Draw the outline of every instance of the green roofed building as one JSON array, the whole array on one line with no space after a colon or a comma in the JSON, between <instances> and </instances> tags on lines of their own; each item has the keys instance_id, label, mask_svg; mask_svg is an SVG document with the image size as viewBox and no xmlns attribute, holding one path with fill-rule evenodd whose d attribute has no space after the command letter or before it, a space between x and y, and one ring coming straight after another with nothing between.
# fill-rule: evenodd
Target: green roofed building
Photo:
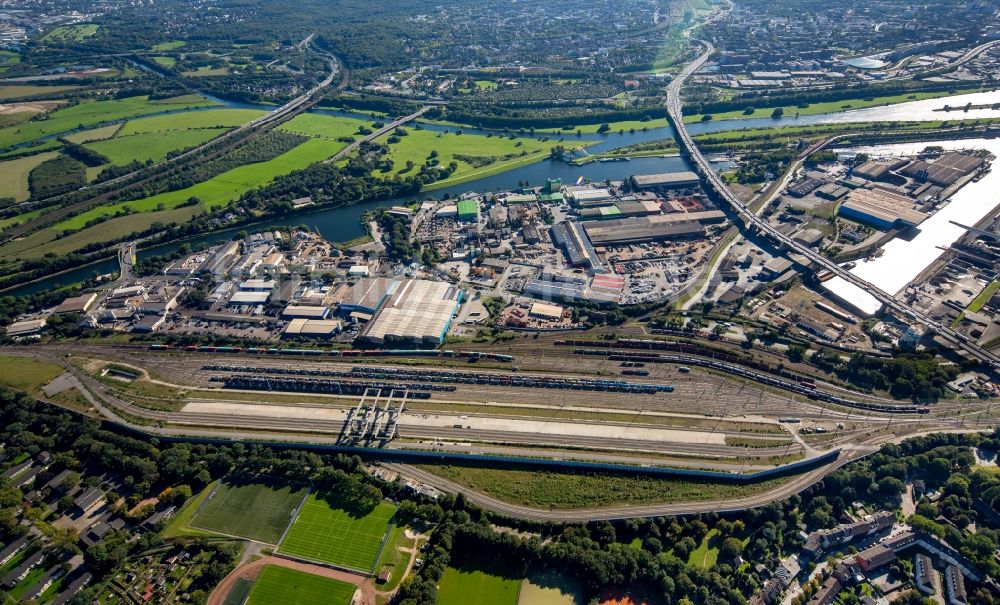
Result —
<instances>
[{"instance_id":1,"label":"green roofed building","mask_svg":"<svg viewBox=\"0 0 1000 605\"><path fill-rule=\"evenodd\" d=\"M457 203L457 213L459 221L476 221L478 217L478 203L474 200L464 200Z\"/></svg>"},{"instance_id":2,"label":"green roofed building","mask_svg":"<svg viewBox=\"0 0 1000 605\"><path fill-rule=\"evenodd\" d=\"M561 192L562 184L561 179L558 178L554 179L547 179L546 183L543 190L544 193L549 194L557 193Z\"/></svg>"}]
</instances>

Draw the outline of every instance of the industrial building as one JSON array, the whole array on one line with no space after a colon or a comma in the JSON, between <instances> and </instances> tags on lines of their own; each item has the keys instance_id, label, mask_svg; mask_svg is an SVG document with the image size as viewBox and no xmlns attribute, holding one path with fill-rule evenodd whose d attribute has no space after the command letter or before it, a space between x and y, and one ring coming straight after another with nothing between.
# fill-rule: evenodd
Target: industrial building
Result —
<instances>
[{"instance_id":1,"label":"industrial building","mask_svg":"<svg viewBox=\"0 0 1000 605\"><path fill-rule=\"evenodd\" d=\"M562 317L564 311L563 307L556 305L540 302L536 302L531 305L529 312L529 316L535 318L547 321L559 321Z\"/></svg>"},{"instance_id":2,"label":"industrial building","mask_svg":"<svg viewBox=\"0 0 1000 605\"><path fill-rule=\"evenodd\" d=\"M330 311L329 307L317 306L298 306L290 305L285 308L282 313L282 318L294 319L296 318L321 320L326 319Z\"/></svg>"},{"instance_id":3,"label":"industrial building","mask_svg":"<svg viewBox=\"0 0 1000 605\"><path fill-rule=\"evenodd\" d=\"M234 294L230 299L227 304L232 306L247 305L261 305L267 302L267 301L270 296L270 291L260 292L251 292L241 291Z\"/></svg>"},{"instance_id":4,"label":"industrial building","mask_svg":"<svg viewBox=\"0 0 1000 605\"><path fill-rule=\"evenodd\" d=\"M57 315L71 313L85 313L96 299L98 293L86 293L75 297L71 297L66 299L52 311Z\"/></svg>"},{"instance_id":5,"label":"industrial building","mask_svg":"<svg viewBox=\"0 0 1000 605\"><path fill-rule=\"evenodd\" d=\"M477 220L479 211L478 202L473 199L459 201L457 204L457 214L458 220L465 222L473 222Z\"/></svg>"},{"instance_id":6,"label":"industrial building","mask_svg":"<svg viewBox=\"0 0 1000 605\"><path fill-rule=\"evenodd\" d=\"M564 188L570 200L576 205L582 207L601 205L605 205L611 202L614 198L610 190L605 188L594 188L587 186L572 186Z\"/></svg>"},{"instance_id":7,"label":"industrial building","mask_svg":"<svg viewBox=\"0 0 1000 605\"><path fill-rule=\"evenodd\" d=\"M361 279L355 284L337 292L334 298L339 304L339 310L348 314L355 311L372 314L383 303L396 283L394 280L386 278L378 278L374 279Z\"/></svg>"},{"instance_id":8,"label":"industrial building","mask_svg":"<svg viewBox=\"0 0 1000 605\"><path fill-rule=\"evenodd\" d=\"M46 319L42 318L43 319L21 321L12 323L6 327L6 336L13 338L22 337L34 335L40 333L46 326Z\"/></svg>"},{"instance_id":9,"label":"industrial building","mask_svg":"<svg viewBox=\"0 0 1000 605\"><path fill-rule=\"evenodd\" d=\"M647 175L635 175L630 178L631 183L634 189L642 190L645 189L667 189L684 188L696 186L700 184L700 179L696 173L689 171L684 171L680 172L655 174Z\"/></svg>"},{"instance_id":10,"label":"industrial building","mask_svg":"<svg viewBox=\"0 0 1000 605\"><path fill-rule=\"evenodd\" d=\"M608 246L673 239L697 238L706 235L703 225L725 221L725 214L720 211L712 211L677 213L662 215L616 219L599 222L589 222L584 225L587 235L594 246Z\"/></svg>"},{"instance_id":11,"label":"industrial building","mask_svg":"<svg viewBox=\"0 0 1000 605\"><path fill-rule=\"evenodd\" d=\"M317 319L295 318L288 325L283 335L287 337L331 337L339 333L342 327L342 322L337 320Z\"/></svg>"},{"instance_id":12,"label":"industrial building","mask_svg":"<svg viewBox=\"0 0 1000 605\"><path fill-rule=\"evenodd\" d=\"M887 230L899 227L914 227L920 224L926 218L926 214L914 208L914 201L909 198L881 189L865 189L852 190L845 201L840 205L839 214L845 218L866 224L882 230Z\"/></svg>"},{"instance_id":13,"label":"industrial building","mask_svg":"<svg viewBox=\"0 0 1000 605\"><path fill-rule=\"evenodd\" d=\"M632 200L620 200L611 205L584 208L580 212L581 218L587 220L598 220L639 216L655 215L660 214L662 210L659 202L655 200L644 200L640 201Z\"/></svg>"},{"instance_id":14,"label":"industrial building","mask_svg":"<svg viewBox=\"0 0 1000 605\"><path fill-rule=\"evenodd\" d=\"M376 311L371 321L361 335L363 339L379 344L394 340L422 343L439 344L444 340L452 320L458 311L463 297L463 291L450 283L411 279L396 281L383 305Z\"/></svg>"},{"instance_id":15,"label":"industrial building","mask_svg":"<svg viewBox=\"0 0 1000 605\"><path fill-rule=\"evenodd\" d=\"M594 249L581 223L570 222L553 226L551 230L552 242L558 247L564 250L571 266L584 268L594 273L603 273L604 268L598 255Z\"/></svg>"},{"instance_id":16,"label":"industrial building","mask_svg":"<svg viewBox=\"0 0 1000 605\"><path fill-rule=\"evenodd\" d=\"M954 184L962 178L976 171L984 164L984 160L977 156L955 152L951 152L944 155L932 163L920 160L914 161L900 172L904 175L921 181L925 181L942 187L946 187Z\"/></svg>"}]
</instances>

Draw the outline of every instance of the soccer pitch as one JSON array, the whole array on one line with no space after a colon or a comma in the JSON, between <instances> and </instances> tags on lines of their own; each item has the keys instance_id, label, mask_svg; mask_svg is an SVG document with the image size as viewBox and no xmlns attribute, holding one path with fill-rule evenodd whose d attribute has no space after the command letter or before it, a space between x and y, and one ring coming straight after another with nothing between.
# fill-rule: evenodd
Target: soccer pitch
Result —
<instances>
[{"instance_id":1,"label":"soccer pitch","mask_svg":"<svg viewBox=\"0 0 1000 605\"><path fill-rule=\"evenodd\" d=\"M355 592L355 586L344 582L274 565L268 565L263 568L250 593L245 605L272 605L280 603L293 603L297 605L349 605Z\"/></svg>"},{"instance_id":2,"label":"soccer pitch","mask_svg":"<svg viewBox=\"0 0 1000 605\"><path fill-rule=\"evenodd\" d=\"M304 489L286 485L257 483L242 485L222 483L196 513L189 526L197 528L247 538L272 544L277 543L290 520L294 510L303 497Z\"/></svg>"},{"instance_id":3,"label":"soccer pitch","mask_svg":"<svg viewBox=\"0 0 1000 605\"><path fill-rule=\"evenodd\" d=\"M391 520L397 508L393 505L382 501L370 514L360 518L353 517L346 511L334 508L311 493L279 548L280 552L310 560L332 564L368 572L373 569L384 539L389 529Z\"/></svg>"}]
</instances>

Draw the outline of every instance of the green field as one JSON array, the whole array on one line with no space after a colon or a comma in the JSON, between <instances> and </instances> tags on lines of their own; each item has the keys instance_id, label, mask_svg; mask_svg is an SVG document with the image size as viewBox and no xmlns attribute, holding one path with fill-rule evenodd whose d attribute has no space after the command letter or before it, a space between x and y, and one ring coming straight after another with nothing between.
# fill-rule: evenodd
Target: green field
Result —
<instances>
[{"instance_id":1,"label":"green field","mask_svg":"<svg viewBox=\"0 0 1000 605\"><path fill-rule=\"evenodd\" d=\"M391 529L375 569L376 574L385 569L390 572L389 580L379 587L381 591L388 591L394 589L402 580L412 553L399 551L400 547L411 548L414 544L414 540L407 539L405 535L405 528L395 524Z\"/></svg>"},{"instance_id":2,"label":"green field","mask_svg":"<svg viewBox=\"0 0 1000 605\"><path fill-rule=\"evenodd\" d=\"M471 466L444 466L418 465L423 469L505 501L534 507L572 509L633 504L694 501L722 498L740 498L775 487L790 479L783 478L746 485L724 483L700 482L645 476L603 473L576 473L548 470L478 468Z\"/></svg>"},{"instance_id":3,"label":"green field","mask_svg":"<svg viewBox=\"0 0 1000 605\"><path fill-rule=\"evenodd\" d=\"M0 258L38 258L50 252L56 254L64 254L94 243L106 242L122 235L144 230L150 228L156 221L164 224L179 223L189 220L203 209L197 206L186 206L179 208L155 212L145 212L114 218L71 235L57 239L58 232L51 229L44 229L23 238L9 242L0 248Z\"/></svg>"},{"instance_id":4,"label":"green field","mask_svg":"<svg viewBox=\"0 0 1000 605\"><path fill-rule=\"evenodd\" d=\"M190 187L160 194L146 198L92 209L56 225L52 228L56 231L81 228L89 221L97 217L113 215L127 205L138 213L147 213L155 210L162 204L165 209L175 209L193 196L200 198L203 207L212 208L223 206L251 189L270 183L275 177L289 173L330 157L345 146L341 143L318 138L309 140L269 161L241 166Z\"/></svg>"},{"instance_id":5,"label":"green field","mask_svg":"<svg viewBox=\"0 0 1000 605\"><path fill-rule=\"evenodd\" d=\"M211 483L200 492L187 500L178 512L173 515L162 529L160 533L162 537L167 539L187 535L211 535L210 533L191 528L190 523L196 513L207 498L221 481L217 480Z\"/></svg>"},{"instance_id":6,"label":"green field","mask_svg":"<svg viewBox=\"0 0 1000 605\"><path fill-rule=\"evenodd\" d=\"M30 193L28 187L28 176L32 169L44 162L56 157L59 152L52 151L4 161L0 161L0 198L11 197L20 202L28 199Z\"/></svg>"},{"instance_id":7,"label":"green field","mask_svg":"<svg viewBox=\"0 0 1000 605\"><path fill-rule=\"evenodd\" d=\"M639 131L645 129L649 130L667 127L668 123L665 117L660 117L652 118L652 115L664 115L662 110L651 111L651 119L646 121L638 120L628 120L607 123L610 129L606 131L609 137L622 131L628 132L633 129ZM554 129L537 130L541 132L560 134L567 136L568 140L572 140L572 136L579 130L585 134L593 134L597 133L602 124L584 124L586 125L573 126L570 130Z\"/></svg>"},{"instance_id":8,"label":"green field","mask_svg":"<svg viewBox=\"0 0 1000 605\"><path fill-rule=\"evenodd\" d=\"M699 545L689 554L688 563L689 565L706 569L710 568L716 563L719 553L719 541L717 537L720 532L716 529L711 529L703 538Z\"/></svg>"},{"instance_id":9,"label":"green field","mask_svg":"<svg viewBox=\"0 0 1000 605\"><path fill-rule=\"evenodd\" d=\"M123 126L123 124L113 124L96 128L75 133L62 137L73 143L79 144L108 139L116 135Z\"/></svg>"},{"instance_id":10,"label":"green field","mask_svg":"<svg viewBox=\"0 0 1000 605\"><path fill-rule=\"evenodd\" d=\"M304 492L304 488L294 488L286 484L275 484L257 483L241 485L222 483L203 503L189 524L193 527L273 544L279 540L297 505L301 502Z\"/></svg>"},{"instance_id":11,"label":"green field","mask_svg":"<svg viewBox=\"0 0 1000 605\"><path fill-rule=\"evenodd\" d=\"M320 114L304 113L283 124L277 128L285 131L312 137L319 137L329 139L335 139L348 136L359 138L358 127L369 124L364 121L341 117Z\"/></svg>"},{"instance_id":12,"label":"green field","mask_svg":"<svg viewBox=\"0 0 1000 605\"><path fill-rule=\"evenodd\" d=\"M61 26L54 29L41 38L41 42L79 42L95 34L100 27L96 24L81 24L79 25Z\"/></svg>"},{"instance_id":13,"label":"green field","mask_svg":"<svg viewBox=\"0 0 1000 605\"><path fill-rule=\"evenodd\" d=\"M154 56L150 58L157 64L164 67L173 67L177 62L176 58L167 56Z\"/></svg>"},{"instance_id":14,"label":"green field","mask_svg":"<svg viewBox=\"0 0 1000 605\"><path fill-rule=\"evenodd\" d=\"M51 94L74 90L81 88L80 86L66 85L53 86L21 85L14 84L0 86L0 100L14 99L34 96L46 94Z\"/></svg>"},{"instance_id":15,"label":"green field","mask_svg":"<svg viewBox=\"0 0 1000 605\"><path fill-rule=\"evenodd\" d=\"M63 373L64 369L56 364L29 359L4 355L0 355L0 384L31 393L35 393L41 387Z\"/></svg>"},{"instance_id":16,"label":"green field","mask_svg":"<svg viewBox=\"0 0 1000 605\"><path fill-rule=\"evenodd\" d=\"M127 136L137 134L208 128L229 128L243 125L264 114L266 112L249 109L208 109L177 114L147 117L129 120L123 125L119 136Z\"/></svg>"},{"instance_id":17,"label":"green field","mask_svg":"<svg viewBox=\"0 0 1000 605\"><path fill-rule=\"evenodd\" d=\"M394 163L393 174L403 177L417 174L420 165L426 161L432 151L437 151L439 164L444 167L454 160L458 163L458 168L450 178L433 183L426 188L437 188L456 184L502 172L549 157L550 149L559 143L555 140L543 141L526 138L510 139L505 137L436 132L428 130L412 130L397 143L390 145L389 157ZM481 158L483 165L476 167L462 160L456 160L455 155ZM412 161L416 167L410 170L406 169L406 161ZM385 143L391 132L378 140Z\"/></svg>"},{"instance_id":18,"label":"green field","mask_svg":"<svg viewBox=\"0 0 1000 605\"><path fill-rule=\"evenodd\" d=\"M34 140L49 135L77 130L82 126L117 121L127 118L148 114L212 105L211 101L203 100L191 103L171 104L166 108L163 103L150 102L146 95L121 99L85 102L52 112L45 120L33 121L26 124L0 129L0 147L6 147Z\"/></svg>"},{"instance_id":19,"label":"green field","mask_svg":"<svg viewBox=\"0 0 1000 605\"><path fill-rule=\"evenodd\" d=\"M219 67L215 68L206 66L202 66L192 71L185 71L181 74L188 77L208 77L228 75L229 71L228 67Z\"/></svg>"},{"instance_id":20,"label":"green field","mask_svg":"<svg viewBox=\"0 0 1000 605\"><path fill-rule=\"evenodd\" d=\"M354 585L332 579L274 565L268 565L263 568L250 593L245 605L275 605L285 603L300 605L348 605L351 601L356 589Z\"/></svg>"},{"instance_id":21,"label":"green field","mask_svg":"<svg viewBox=\"0 0 1000 605\"><path fill-rule=\"evenodd\" d=\"M38 216L42 213L42 209L27 212L8 218L0 219L0 231L1 231L15 225L21 224Z\"/></svg>"},{"instance_id":22,"label":"green field","mask_svg":"<svg viewBox=\"0 0 1000 605\"><path fill-rule=\"evenodd\" d=\"M438 605L514 605L518 603L518 593L521 583L519 579L498 577L476 570L461 570L448 566L439 583L438 600Z\"/></svg>"},{"instance_id":23,"label":"green field","mask_svg":"<svg viewBox=\"0 0 1000 605\"><path fill-rule=\"evenodd\" d=\"M169 152L177 151L196 146L224 133L228 129L210 129L206 128L124 136L119 135L112 139L88 143L87 147L109 158L111 164L124 165L134 161L144 162L148 160L155 162L163 160Z\"/></svg>"},{"instance_id":24,"label":"green field","mask_svg":"<svg viewBox=\"0 0 1000 605\"><path fill-rule=\"evenodd\" d=\"M155 45L150 48L153 52L164 52L174 50L182 47L186 45L186 41L169 41L161 43Z\"/></svg>"},{"instance_id":25,"label":"green field","mask_svg":"<svg viewBox=\"0 0 1000 605\"><path fill-rule=\"evenodd\" d=\"M397 507L383 501L369 514L360 518L353 517L347 511L335 508L311 493L280 546L281 552L320 562L329 563L363 571L372 570Z\"/></svg>"},{"instance_id":26,"label":"green field","mask_svg":"<svg viewBox=\"0 0 1000 605\"><path fill-rule=\"evenodd\" d=\"M948 91L931 91L906 93L889 96L858 98L835 101L814 103L810 104L806 107L799 107L794 105L782 106L784 113L784 119L791 118L798 114L802 116L830 113L903 103L913 101L951 96L955 93ZM740 110L711 114L714 120L720 120L750 118L769 118L778 106L770 105L765 107L757 108L751 113L747 114ZM684 116L684 122L701 122L703 115L697 114ZM956 100L951 106L959 106L964 105L960 100ZM768 104L763 100L764 105Z\"/></svg>"},{"instance_id":27,"label":"green field","mask_svg":"<svg viewBox=\"0 0 1000 605\"><path fill-rule=\"evenodd\" d=\"M580 583L557 572L549 570L549 571L534 574L522 581L517 601L518 605L583 605L583 592Z\"/></svg>"},{"instance_id":28,"label":"green field","mask_svg":"<svg viewBox=\"0 0 1000 605\"><path fill-rule=\"evenodd\" d=\"M995 280L985 287L982 292L973 299L968 308L969 311L976 312L980 311L985 304L990 300L1000 287L1000 281Z\"/></svg>"}]
</instances>

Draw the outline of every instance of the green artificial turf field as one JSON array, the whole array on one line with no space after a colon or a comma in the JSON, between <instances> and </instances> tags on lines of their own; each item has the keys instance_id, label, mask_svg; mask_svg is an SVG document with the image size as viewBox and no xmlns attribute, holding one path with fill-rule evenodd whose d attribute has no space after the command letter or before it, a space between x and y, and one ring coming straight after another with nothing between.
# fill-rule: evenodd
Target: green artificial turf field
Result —
<instances>
[{"instance_id":1,"label":"green artificial turf field","mask_svg":"<svg viewBox=\"0 0 1000 605\"><path fill-rule=\"evenodd\" d=\"M396 509L392 504L382 502L369 514L360 518L353 517L346 511L332 507L311 493L300 513L293 523L280 547L281 552L311 560L367 571L373 568Z\"/></svg>"},{"instance_id":2,"label":"green artificial turf field","mask_svg":"<svg viewBox=\"0 0 1000 605\"><path fill-rule=\"evenodd\" d=\"M270 565L264 567L254 585L245 605L276 605L281 604L310 605L349 605L355 590L355 586L344 582L278 566Z\"/></svg>"},{"instance_id":3,"label":"green artificial turf field","mask_svg":"<svg viewBox=\"0 0 1000 605\"><path fill-rule=\"evenodd\" d=\"M192 527L248 538L272 544L279 540L305 490L280 483L257 483L242 485L223 483L202 505L190 523Z\"/></svg>"}]
</instances>

